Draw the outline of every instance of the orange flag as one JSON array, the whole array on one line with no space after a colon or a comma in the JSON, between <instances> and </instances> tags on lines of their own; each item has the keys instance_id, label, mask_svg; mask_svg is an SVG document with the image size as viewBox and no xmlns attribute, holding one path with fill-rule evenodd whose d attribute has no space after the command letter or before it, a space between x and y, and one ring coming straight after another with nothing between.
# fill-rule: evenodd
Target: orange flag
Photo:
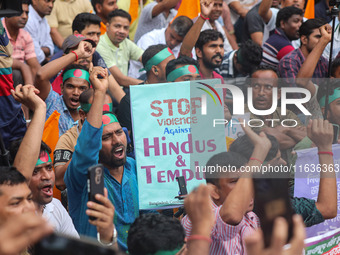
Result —
<instances>
[{"instance_id":1,"label":"orange flag","mask_svg":"<svg viewBox=\"0 0 340 255\"><path fill-rule=\"evenodd\" d=\"M131 23L129 24L131 24L138 18L139 12L138 14L139 6L139 0L130 0L129 14L131 15ZM126 1L128 0L124 0Z\"/></svg>"},{"instance_id":2,"label":"orange flag","mask_svg":"<svg viewBox=\"0 0 340 255\"><path fill-rule=\"evenodd\" d=\"M59 125L58 127L60 114L56 111L54 111L50 116L45 123L43 135L42 140L50 147L52 151L50 154L51 159L53 159L53 152L59 139ZM58 199L61 200L61 192L54 185L53 192L53 196Z\"/></svg>"},{"instance_id":3,"label":"orange flag","mask_svg":"<svg viewBox=\"0 0 340 255\"><path fill-rule=\"evenodd\" d=\"M305 10L305 12L304 17L308 19L314 19L315 17L315 0L308 0L307 3Z\"/></svg>"},{"instance_id":4,"label":"orange flag","mask_svg":"<svg viewBox=\"0 0 340 255\"><path fill-rule=\"evenodd\" d=\"M186 16L192 19L196 17L197 17L200 12L200 0L182 0L182 1L178 10L176 17L181 16Z\"/></svg>"}]
</instances>

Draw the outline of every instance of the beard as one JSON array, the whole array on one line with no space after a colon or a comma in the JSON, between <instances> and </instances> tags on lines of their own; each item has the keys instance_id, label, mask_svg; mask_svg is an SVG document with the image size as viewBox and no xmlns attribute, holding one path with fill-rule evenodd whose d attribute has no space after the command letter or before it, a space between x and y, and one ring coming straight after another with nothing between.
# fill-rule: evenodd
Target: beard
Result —
<instances>
[{"instance_id":1,"label":"beard","mask_svg":"<svg viewBox=\"0 0 340 255\"><path fill-rule=\"evenodd\" d=\"M222 62L218 64L216 64L213 62L214 58L219 57L220 57L222 61L223 57L222 55L218 53L219 54L214 55L210 60L206 58L206 57L203 53L202 60L204 65L209 69L213 69L217 68L221 66Z\"/></svg>"},{"instance_id":2,"label":"beard","mask_svg":"<svg viewBox=\"0 0 340 255\"><path fill-rule=\"evenodd\" d=\"M122 144L118 144L113 147L109 155L101 150L99 153L99 162L112 168L116 168L122 166L126 163L126 147ZM120 147L118 146L123 146L123 150L124 156L122 159L119 159L114 156L114 152L117 147Z\"/></svg>"}]
</instances>

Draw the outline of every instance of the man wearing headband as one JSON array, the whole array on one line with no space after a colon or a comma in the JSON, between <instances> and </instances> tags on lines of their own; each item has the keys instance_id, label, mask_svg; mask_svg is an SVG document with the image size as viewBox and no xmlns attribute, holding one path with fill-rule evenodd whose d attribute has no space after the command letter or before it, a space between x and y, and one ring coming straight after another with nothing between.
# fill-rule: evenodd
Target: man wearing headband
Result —
<instances>
[{"instance_id":1,"label":"man wearing headband","mask_svg":"<svg viewBox=\"0 0 340 255\"><path fill-rule=\"evenodd\" d=\"M160 44L165 44L172 50L175 57L178 57L182 41L193 24L192 20L185 16L179 16L173 20L168 26L161 29L155 29L143 35L137 42L137 46L144 50L153 45ZM141 62L131 61L129 72L129 76L138 78L145 73L140 70L142 67Z\"/></svg>"},{"instance_id":2,"label":"man wearing headband","mask_svg":"<svg viewBox=\"0 0 340 255\"><path fill-rule=\"evenodd\" d=\"M60 113L59 124L59 136L66 132L70 128L75 125L79 118L79 115L77 110L79 106L79 95L90 87L89 76L90 76L88 70L82 66L78 65L68 66L76 60L90 57L93 54L94 50L92 43L83 40L79 44L77 49L62 57L53 61L52 61L45 65L38 71L35 85L40 91L39 96L45 101L47 108L46 119L48 119L55 110ZM52 89L49 79L55 75L64 68L66 68L63 73L62 95L60 96L55 92Z\"/></svg>"},{"instance_id":3,"label":"man wearing headband","mask_svg":"<svg viewBox=\"0 0 340 255\"><path fill-rule=\"evenodd\" d=\"M94 96L91 108L84 123L75 148L71 161L65 174L64 179L67 189L69 207L69 211L76 228L80 234L95 237L97 236L97 231L95 227L91 226L85 214L87 209L86 204L88 200L87 185L87 179L88 167L101 163L104 167L104 185L108 191L110 201L114 204L115 209L114 224L118 233L118 245L123 250L127 250L126 243L128 229L135 219L139 214L138 189L136 171L136 165L134 159L127 157L126 153L127 143L127 138L115 115L109 112L103 115L103 104L108 85L108 74L106 70L98 68L91 73L91 83L94 89ZM99 79L100 76L104 78Z\"/></svg>"},{"instance_id":4,"label":"man wearing headband","mask_svg":"<svg viewBox=\"0 0 340 255\"><path fill-rule=\"evenodd\" d=\"M58 199L53 198L53 190L55 179L55 175L52 166L52 161L49 154L51 150L48 145L41 141L40 151L36 165L34 169L31 177L29 181L29 187L32 192L32 199L36 206L37 211L44 216L53 227L55 228L56 232L79 238L79 236L75 228L69 215ZM12 158L15 158L16 154L18 151L22 141L22 138L12 143L10 149Z\"/></svg>"},{"instance_id":5,"label":"man wearing headband","mask_svg":"<svg viewBox=\"0 0 340 255\"><path fill-rule=\"evenodd\" d=\"M163 83L167 82L166 77L165 68L169 61L175 59L175 58L171 50L165 44L161 44L151 46L143 53L142 58L143 68L146 72L146 81L141 84L146 84ZM118 111L117 116L121 125L127 128L130 133L130 137L133 138L132 131L131 117L130 98L130 93L128 92L122 99L118 107Z\"/></svg>"},{"instance_id":6,"label":"man wearing headband","mask_svg":"<svg viewBox=\"0 0 340 255\"><path fill-rule=\"evenodd\" d=\"M198 65L197 61L189 57L185 56L180 56L179 58L171 60L167 65L166 68L166 77L168 82L174 82L187 81L200 79L200 73L199 75Z\"/></svg>"},{"instance_id":7,"label":"man wearing headband","mask_svg":"<svg viewBox=\"0 0 340 255\"><path fill-rule=\"evenodd\" d=\"M330 123L335 124L340 126L340 89L339 84L336 83L338 82L334 82L334 83L327 84L330 86L329 91L328 104L327 119ZM327 90L326 86L320 86L317 93L317 97L322 113L324 113L326 105L325 105ZM340 140L338 140L338 143L340 143Z\"/></svg>"},{"instance_id":8,"label":"man wearing headband","mask_svg":"<svg viewBox=\"0 0 340 255\"><path fill-rule=\"evenodd\" d=\"M64 133L59 139L55 148L54 153L54 166L56 177L56 187L60 190L65 190L66 186L64 182L64 175L71 159L77 142L78 137L81 131L82 126L93 103L93 98L94 90L91 88L82 93L79 98L80 105L79 109L79 118L78 125L74 126ZM106 93L104 101L103 111L107 111L112 112L113 108L112 101L110 95Z\"/></svg>"}]
</instances>

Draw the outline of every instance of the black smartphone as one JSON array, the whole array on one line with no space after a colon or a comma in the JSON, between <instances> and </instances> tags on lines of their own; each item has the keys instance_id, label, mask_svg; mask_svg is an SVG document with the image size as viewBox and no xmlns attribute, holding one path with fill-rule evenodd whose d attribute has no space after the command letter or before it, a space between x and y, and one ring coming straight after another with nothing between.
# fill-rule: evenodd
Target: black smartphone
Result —
<instances>
[{"instance_id":1,"label":"black smartphone","mask_svg":"<svg viewBox=\"0 0 340 255\"><path fill-rule=\"evenodd\" d=\"M96 203L100 203L95 199L95 195L98 194L104 195L104 168L102 164L97 164L99 165L95 165L88 168L88 200ZM90 217L91 221L96 219L94 217Z\"/></svg>"},{"instance_id":2,"label":"black smartphone","mask_svg":"<svg viewBox=\"0 0 340 255\"><path fill-rule=\"evenodd\" d=\"M287 244L292 236L292 228L293 230L292 221L293 211L288 191L288 186L289 178L254 178L254 187L255 191L254 206L255 204L254 211L260 219L261 228L263 232L264 238L265 247L269 247L272 238L273 226L274 222L277 217L282 217L286 219L289 225Z\"/></svg>"},{"instance_id":3,"label":"black smartphone","mask_svg":"<svg viewBox=\"0 0 340 255\"><path fill-rule=\"evenodd\" d=\"M70 237L59 234L54 233L44 238L37 243L33 248L32 254L35 255L94 255L92 254L101 255L115 255L118 253L114 249L100 245L95 239L91 239L87 237L83 237L80 239Z\"/></svg>"},{"instance_id":4,"label":"black smartphone","mask_svg":"<svg viewBox=\"0 0 340 255\"><path fill-rule=\"evenodd\" d=\"M339 131L339 125L335 124L331 124L333 125L333 144L337 144L338 143Z\"/></svg>"}]
</instances>

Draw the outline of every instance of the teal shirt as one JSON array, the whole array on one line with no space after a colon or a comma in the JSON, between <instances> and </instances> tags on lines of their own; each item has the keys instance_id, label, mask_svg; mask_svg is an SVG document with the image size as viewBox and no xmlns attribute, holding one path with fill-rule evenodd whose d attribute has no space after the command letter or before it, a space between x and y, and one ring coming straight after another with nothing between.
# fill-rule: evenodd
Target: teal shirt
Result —
<instances>
[{"instance_id":1,"label":"teal shirt","mask_svg":"<svg viewBox=\"0 0 340 255\"><path fill-rule=\"evenodd\" d=\"M87 183L87 171L88 167L98 164L99 154L101 147L101 139L103 126L99 129L92 126L85 120L83 127L79 136L77 142L71 161L65 174L64 179L67 189L69 212L76 228L79 234L96 238L97 232L96 227L92 225L88 222L88 217L85 212L87 208L86 204L88 200ZM118 244L121 249L127 251L127 237L130 226L139 215L138 187L137 180L135 160L128 157L124 167L123 179L121 183L114 179L107 168L104 169L104 184L108 191L109 198L115 208L114 223L118 233Z\"/></svg>"}]
</instances>

